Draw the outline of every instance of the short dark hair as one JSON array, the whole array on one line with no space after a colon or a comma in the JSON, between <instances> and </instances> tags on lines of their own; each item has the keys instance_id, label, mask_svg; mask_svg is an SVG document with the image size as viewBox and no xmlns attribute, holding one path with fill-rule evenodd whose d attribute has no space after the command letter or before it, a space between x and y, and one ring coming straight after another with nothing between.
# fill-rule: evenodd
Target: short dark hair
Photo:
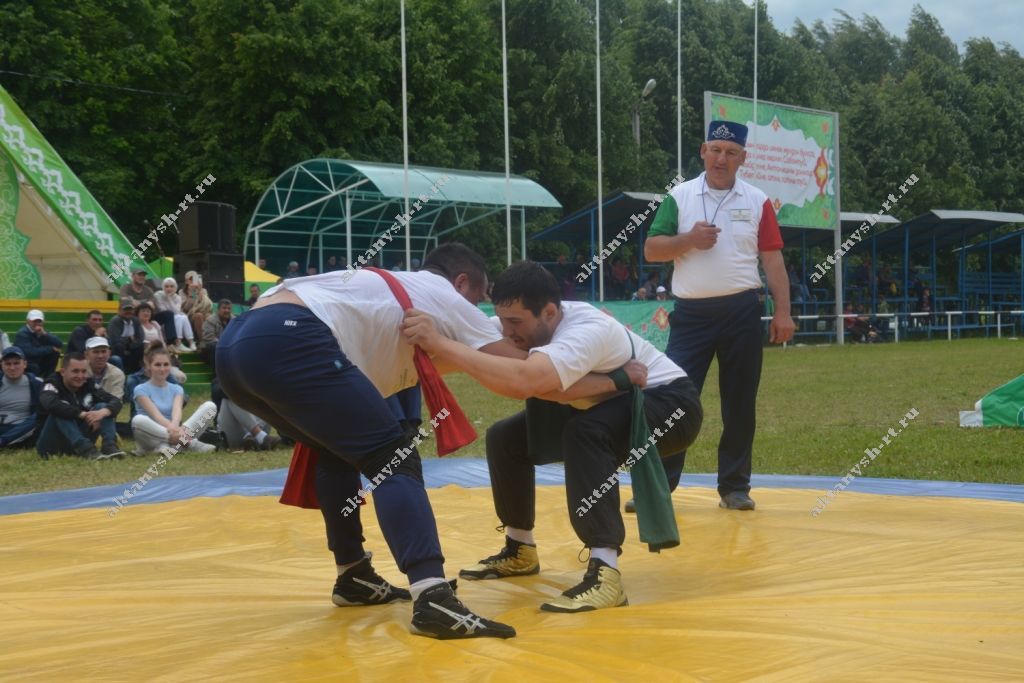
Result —
<instances>
[{"instance_id":1,"label":"short dark hair","mask_svg":"<svg viewBox=\"0 0 1024 683\"><path fill-rule=\"evenodd\" d=\"M229 299L225 298L223 298L218 301L218 307L225 305L233 306L233 302Z\"/></svg>"},{"instance_id":2,"label":"short dark hair","mask_svg":"<svg viewBox=\"0 0 1024 683\"><path fill-rule=\"evenodd\" d=\"M70 361L81 361L86 362L86 358L82 352L72 351L74 352L69 352L64 355L62 361L62 368L66 368Z\"/></svg>"},{"instance_id":3,"label":"short dark hair","mask_svg":"<svg viewBox=\"0 0 1024 683\"><path fill-rule=\"evenodd\" d=\"M426 255L421 266L421 270L434 270L453 283L460 273L465 273L469 278L471 283L475 286L482 286L486 277L486 265L482 257L464 244L457 242L450 242L438 246Z\"/></svg>"},{"instance_id":4,"label":"short dark hair","mask_svg":"<svg viewBox=\"0 0 1024 683\"><path fill-rule=\"evenodd\" d=\"M141 301L135 308L135 313L138 317L138 313L142 310L148 310L152 313L155 313L154 307L147 301Z\"/></svg>"},{"instance_id":5,"label":"short dark hair","mask_svg":"<svg viewBox=\"0 0 1024 683\"><path fill-rule=\"evenodd\" d=\"M97 309L92 309L94 310L90 310L87 314L87 319L88 319L95 315L103 316L102 312Z\"/></svg>"},{"instance_id":6,"label":"short dark hair","mask_svg":"<svg viewBox=\"0 0 1024 683\"><path fill-rule=\"evenodd\" d=\"M496 305L509 305L518 300L525 309L538 316L548 303L553 303L559 307L561 303L561 291L558 283L552 274L538 263L530 261L520 261L510 266L495 280L491 296L492 302Z\"/></svg>"}]
</instances>

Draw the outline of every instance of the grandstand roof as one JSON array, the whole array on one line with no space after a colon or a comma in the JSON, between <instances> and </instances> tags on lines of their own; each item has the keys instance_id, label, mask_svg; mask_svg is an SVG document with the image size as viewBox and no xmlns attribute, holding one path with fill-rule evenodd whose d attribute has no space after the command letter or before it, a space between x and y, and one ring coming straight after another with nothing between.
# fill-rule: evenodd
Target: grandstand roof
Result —
<instances>
[{"instance_id":1,"label":"grandstand roof","mask_svg":"<svg viewBox=\"0 0 1024 683\"><path fill-rule=\"evenodd\" d=\"M351 258L361 256L375 240L393 228L394 241L383 251L405 255L404 227L397 219L404 213L405 175L402 165L376 162L321 158L301 162L283 172L264 192L245 232L244 252L252 261L261 257L278 261L300 260L303 253L308 263L323 257L325 250ZM504 174L472 170L409 166L408 191L413 252L417 257L436 243L438 237L492 215L503 213L506 205L506 180ZM508 202L522 216L526 209L561 208L560 204L547 189L526 177L512 175L508 184Z\"/></svg>"}]
</instances>

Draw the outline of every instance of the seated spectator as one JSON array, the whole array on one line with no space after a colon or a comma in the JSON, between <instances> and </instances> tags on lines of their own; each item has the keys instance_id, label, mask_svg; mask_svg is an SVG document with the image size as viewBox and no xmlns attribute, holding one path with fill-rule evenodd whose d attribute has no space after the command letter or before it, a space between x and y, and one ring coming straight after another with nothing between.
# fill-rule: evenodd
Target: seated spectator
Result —
<instances>
[{"instance_id":1,"label":"seated spectator","mask_svg":"<svg viewBox=\"0 0 1024 683\"><path fill-rule=\"evenodd\" d=\"M18 346L9 346L4 349L0 358L4 375L0 381L0 448L28 448L33 445L40 421L40 392L43 384L41 380L33 374L27 372L27 363L24 352Z\"/></svg>"},{"instance_id":2,"label":"seated spectator","mask_svg":"<svg viewBox=\"0 0 1024 683\"><path fill-rule=\"evenodd\" d=\"M332 255L327 258L325 265L325 272L333 272L339 270L336 256Z\"/></svg>"},{"instance_id":3,"label":"seated spectator","mask_svg":"<svg viewBox=\"0 0 1024 683\"><path fill-rule=\"evenodd\" d=\"M640 287L633 295L631 299L633 301L648 301L648 293L646 287Z\"/></svg>"},{"instance_id":4,"label":"seated spectator","mask_svg":"<svg viewBox=\"0 0 1024 683\"><path fill-rule=\"evenodd\" d=\"M145 348L155 342L159 342L165 346L167 343L163 334L163 328L153 320L153 306L148 302L143 302L137 306L135 310L137 323L143 329L143 341Z\"/></svg>"},{"instance_id":5,"label":"seated spectator","mask_svg":"<svg viewBox=\"0 0 1024 683\"><path fill-rule=\"evenodd\" d=\"M88 312L86 323L75 328L72 332L69 338L67 350L77 352L84 353L86 349L86 343L88 339L97 336L106 336L106 330L101 311L95 309Z\"/></svg>"},{"instance_id":6,"label":"seated spectator","mask_svg":"<svg viewBox=\"0 0 1024 683\"><path fill-rule=\"evenodd\" d=\"M202 277L194 271L188 271L185 276L184 287L182 294L181 311L187 315L191 323L195 338L200 336L206 318L212 315L213 304L202 284Z\"/></svg>"},{"instance_id":7,"label":"seated spectator","mask_svg":"<svg viewBox=\"0 0 1024 683\"><path fill-rule=\"evenodd\" d=\"M631 288L630 269L621 257L615 257L612 262L610 277L611 288L613 298L617 300L624 300Z\"/></svg>"},{"instance_id":8,"label":"seated spectator","mask_svg":"<svg viewBox=\"0 0 1024 683\"><path fill-rule=\"evenodd\" d=\"M124 402L128 404L130 409L130 418L135 416L135 405L133 400L135 387L149 380L149 368L143 363L142 367L137 371L126 377L124 395ZM180 368L174 367L173 362L171 371L167 379L168 383L178 384L183 386L187 380L187 375ZM166 348L161 344L155 343L150 345L147 351L154 351L161 348ZM184 402L187 405L189 397L185 394Z\"/></svg>"},{"instance_id":9,"label":"seated spectator","mask_svg":"<svg viewBox=\"0 0 1024 683\"><path fill-rule=\"evenodd\" d=\"M808 287L800 278L796 270L795 264L790 263L787 270L790 284L791 300L798 303L810 300L810 293Z\"/></svg>"},{"instance_id":10,"label":"seated spectator","mask_svg":"<svg viewBox=\"0 0 1024 683\"><path fill-rule=\"evenodd\" d=\"M668 301L668 294L666 288L663 286L659 285L656 289L655 299L659 301Z\"/></svg>"},{"instance_id":11,"label":"seated spectator","mask_svg":"<svg viewBox=\"0 0 1024 683\"><path fill-rule=\"evenodd\" d=\"M88 375L88 363L80 353L72 352L64 356L62 371L47 378L40 392L40 406L46 417L36 444L37 452L46 460L50 455L65 454L77 455L92 460L102 460L125 455L117 446L115 418L121 408L121 400L98 387ZM102 443L101 449L97 451L95 444L97 437L101 437Z\"/></svg>"},{"instance_id":12,"label":"seated spectator","mask_svg":"<svg viewBox=\"0 0 1024 683\"><path fill-rule=\"evenodd\" d=\"M171 313L173 323L172 333L168 334L165 327L165 340L169 339L173 350L178 353L196 351L195 336L189 319L182 309L182 298L178 291L177 281L172 277L163 279L161 291L155 294L154 299L157 312ZM186 345L182 345L181 340L185 340Z\"/></svg>"},{"instance_id":13,"label":"seated spectator","mask_svg":"<svg viewBox=\"0 0 1024 683\"><path fill-rule=\"evenodd\" d=\"M270 271L267 271L268 264L266 259L262 257L258 259L257 266L262 270L269 272Z\"/></svg>"},{"instance_id":14,"label":"seated spectator","mask_svg":"<svg viewBox=\"0 0 1024 683\"><path fill-rule=\"evenodd\" d=\"M200 347L200 357L213 368L216 345L225 328L232 318L232 302L228 299L221 299L218 303L217 315L208 318L204 324Z\"/></svg>"},{"instance_id":15,"label":"seated spectator","mask_svg":"<svg viewBox=\"0 0 1024 683\"><path fill-rule=\"evenodd\" d=\"M852 303L847 303L844 307L844 326L853 341L868 343L872 340L875 334L871 329L869 319L864 315L856 315ZM862 309L858 313L862 313Z\"/></svg>"},{"instance_id":16,"label":"seated spectator","mask_svg":"<svg viewBox=\"0 0 1024 683\"><path fill-rule=\"evenodd\" d=\"M132 428L136 443L135 456L158 451L175 443L184 442L188 450L204 453L214 451L217 447L202 442L197 438L214 419L217 408L210 400L201 404L189 419L182 423L182 415L184 404L184 391L181 386L168 381L172 366L168 350L162 346L146 352L145 361L150 376L149 380L135 387L133 394L136 415L132 418Z\"/></svg>"},{"instance_id":17,"label":"seated spectator","mask_svg":"<svg viewBox=\"0 0 1024 683\"><path fill-rule=\"evenodd\" d=\"M154 299L154 291L146 284L147 272L144 268L137 268L132 271L131 281L122 286L120 290L120 299L130 298L132 301L133 308L138 306L143 301L152 303Z\"/></svg>"},{"instance_id":18,"label":"seated spectator","mask_svg":"<svg viewBox=\"0 0 1024 683\"><path fill-rule=\"evenodd\" d=\"M306 276L313 276L318 274L318 270L316 266L309 265L307 268Z\"/></svg>"},{"instance_id":19,"label":"seated spectator","mask_svg":"<svg viewBox=\"0 0 1024 683\"><path fill-rule=\"evenodd\" d=\"M136 371L141 366L142 356L144 349L144 332L134 315L134 304L132 298L121 298L119 313L109 321L107 326L108 336L112 355L118 359L122 368L127 375ZM112 362L117 363L113 358Z\"/></svg>"},{"instance_id":20,"label":"seated spectator","mask_svg":"<svg viewBox=\"0 0 1024 683\"><path fill-rule=\"evenodd\" d=\"M934 303L930 288L923 287L921 295L918 299L917 304L917 312L931 314L933 311ZM925 316L916 316L918 326L926 326L931 324L932 320L931 315Z\"/></svg>"},{"instance_id":21,"label":"seated spectator","mask_svg":"<svg viewBox=\"0 0 1024 683\"><path fill-rule=\"evenodd\" d=\"M299 271L299 264L295 261L290 261L287 267L287 270L282 279L289 279L303 276Z\"/></svg>"},{"instance_id":22,"label":"seated spectator","mask_svg":"<svg viewBox=\"0 0 1024 683\"><path fill-rule=\"evenodd\" d=\"M556 263L549 268L550 272L553 274L561 289L563 299L572 299L575 287L574 274L572 269L567 262L567 258L565 254L559 254L556 259Z\"/></svg>"},{"instance_id":23,"label":"seated spectator","mask_svg":"<svg viewBox=\"0 0 1024 683\"><path fill-rule=\"evenodd\" d=\"M211 385L211 399L217 406L217 430L221 435L222 442L231 450L241 449L246 451L257 450L272 450L281 444L281 439L270 434L271 428L269 424L241 408L227 397L220 388L215 377Z\"/></svg>"},{"instance_id":24,"label":"seated spectator","mask_svg":"<svg viewBox=\"0 0 1024 683\"><path fill-rule=\"evenodd\" d=\"M646 281L643 285L645 289L648 293L652 293L656 292L657 287L661 285L661 275L660 271L656 270L648 274L648 277Z\"/></svg>"},{"instance_id":25,"label":"seated spectator","mask_svg":"<svg viewBox=\"0 0 1024 683\"><path fill-rule=\"evenodd\" d=\"M260 289L258 285L252 284L249 288L250 298L244 302L246 306L252 307L257 301L261 294Z\"/></svg>"},{"instance_id":26,"label":"seated spectator","mask_svg":"<svg viewBox=\"0 0 1024 683\"><path fill-rule=\"evenodd\" d=\"M417 258L412 258L410 264L411 262L411 269L410 267L411 272L418 272L421 268L421 260Z\"/></svg>"},{"instance_id":27,"label":"seated spectator","mask_svg":"<svg viewBox=\"0 0 1024 683\"><path fill-rule=\"evenodd\" d=\"M108 393L116 397L124 397L126 378L124 372L109 362L111 356L109 342L106 338L97 336L90 339L86 342L86 350L84 354L88 364L88 376L92 378L99 387Z\"/></svg>"},{"instance_id":28,"label":"seated spectator","mask_svg":"<svg viewBox=\"0 0 1024 683\"><path fill-rule=\"evenodd\" d=\"M884 265L877 279L877 284L878 292L894 296L898 295L898 288L894 278L891 272L891 267L888 265Z\"/></svg>"},{"instance_id":29,"label":"seated spectator","mask_svg":"<svg viewBox=\"0 0 1024 683\"><path fill-rule=\"evenodd\" d=\"M880 293L876 309L876 313L880 317L876 317L872 322L873 326L883 333L888 332L891 318L887 317L887 314L892 314L893 312L891 305L888 302L885 295ZM886 315L885 317L880 316Z\"/></svg>"},{"instance_id":30,"label":"seated spectator","mask_svg":"<svg viewBox=\"0 0 1024 683\"><path fill-rule=\"evenodd\" d=\"M44 313L37 309L28 311L26 325L16 333L14 345L18 346L24 353L28 362L28 371L40 377L47 377L56 371L62 348L64 343L56 336L47 332L44 328Z\"/></svg>"}]
</instances>

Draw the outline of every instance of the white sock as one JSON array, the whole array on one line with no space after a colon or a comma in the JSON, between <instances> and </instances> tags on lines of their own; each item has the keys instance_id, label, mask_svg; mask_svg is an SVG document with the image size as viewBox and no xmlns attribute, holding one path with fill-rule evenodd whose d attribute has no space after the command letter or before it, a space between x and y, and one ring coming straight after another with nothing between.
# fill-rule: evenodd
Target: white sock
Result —
<instances>
[{"instance_id":1,"label":"white sock","mask_svg":"<svg viewBox=\"0 0 1024 683\"><path fill-rule=\"evenodd\" d=\"M365 558L365 556L359 560L350 563L342 564L336 564L338 576L340 576L346 572L349 569L363 561Z\"/></svg>"},{"instance_id":2,"label":"white sock","mask_svg":"<svg viewBox=\"0 0 1024 683\"><path fill-rule=\"evenodd\" d=\"M445 579L442 577L430 577L410 584L410 591L413 601L417 600L424 591L436 585L446 583Z\"/></svg>"},{"instance_id":3,"label":"white sock","mask_svg":"<svg viewBox=\"0 0 1024 683\"><path fill-rule=\"evenodd\" d=\"M617 560L618 554L616 549L612 548L591 548L590 553L591 559L599 559L612 568L617 569Z\"/></svg>"},{"instance_id":4,"label":"white sock","mask_svg":"<svg viewBox=\"0 0 1024 683\"><path fill-rule=\"evenodd\" d=\"M267 437L267 433L261 429L255 436L255 440L256 440L258 444L262 444Z\"/></svg>"},{"instance_id":5,"label":"white sock","mask_svg":"<svg viewBox=\"0 0 1024 683\"><path fill-rule=\"evenodd\" d=\"M532 530L524 530L508 526L505 527L505 532L508 537L518 542L530 545L536 545Z\"/></svg>"}]
</instances>

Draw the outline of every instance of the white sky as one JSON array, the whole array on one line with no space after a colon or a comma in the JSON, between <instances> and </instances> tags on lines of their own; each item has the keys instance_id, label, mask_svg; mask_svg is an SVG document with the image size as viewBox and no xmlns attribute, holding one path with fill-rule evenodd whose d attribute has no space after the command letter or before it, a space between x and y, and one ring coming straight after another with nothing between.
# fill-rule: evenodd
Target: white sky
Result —
<instances>
[{"instance_id":1,"label":"white sky","mask_svg":"<svg viewBox=\"0 0 1024 683\"><path fill-rule=\"evenodd\" d=\"M841 9L859 21L865 14L876 17L890 34L904 39L914 4L920 4L925 11L937 19L945 32L956 44L962 56L964 40L974 37L989 37L998 47L1000 42L1006 42L1019 52L1024 53L1024 0L983 0L977 3L966 0L880 0L849 0L826 2L819 0L766 0L768 13L776 29L789 33L796 19L800 19L809 27L819 18L831 27L832 20L839 18L834 9Z\"/></svg>"}]
</instances>

